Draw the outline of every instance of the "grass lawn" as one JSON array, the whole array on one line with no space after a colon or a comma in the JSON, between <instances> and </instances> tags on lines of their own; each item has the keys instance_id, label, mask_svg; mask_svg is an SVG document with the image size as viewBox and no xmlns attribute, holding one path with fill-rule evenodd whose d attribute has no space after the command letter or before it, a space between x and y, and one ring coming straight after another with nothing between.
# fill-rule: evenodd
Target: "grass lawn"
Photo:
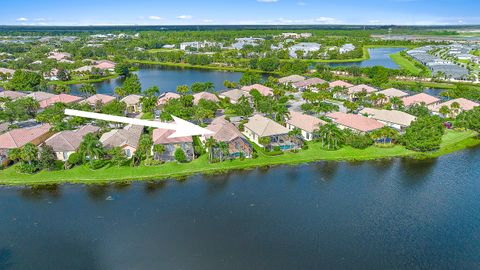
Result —
<instances>
[{"instance_id":1,"label":"grass lawn","mask_svg":"<svg viewBox=\"0 0 480 270\"><path fill-rule=\"evenodd\" d=\"M415 64L408 59L404 57L399 53L395 53L397 54L391 54L390 57L400 68L408 71L412 74L415 75L417 75L423 70L414 65Z\"/></svg>"},{"instance_id":2,"label":"grass lawn","mask_svg":"<svg viewBox=\"0 0 480 270\"><path fill-rule=\"evenodd\" d=\"M51 85L66 85L79 84L92 83L96 83L117 78L120 75L116 74L114 74L112 75L106 76L94 79L75 79L67 81L52 81L47 84Z\"/></svg>"},{"instance_id":3,"label":"grass lawn","mask_svg":"<svg viewBox=\"0 0 480 270\"><path fill-rule=\"evenodd\" d=\"M440 150L432 153L419 153L408 150L401 146L395 146L391 148L370 147L364 150L360 150L346 147L336 151L330 151L322 149L320 143L309 143L309 149L296 153L287 153L277 156L270 156L260 153L259 157L255 159L238 160L228 161L221 163L209 164L205 155L187 164L179 164L174 162L152 167L143 166L137 167L106 167L95 171L83 166L64 171L44 171L32 175L18 174L13 166L0 172L0 184L13 185L25 185L67 183L101 183L119 181L144 180L156 180L168 178L184 177L189 175L201 173L210 174L234 170L249 169L259 167L286 164L295 164L326 160L340 161L345 160L351 161L356 160L369 160L385 158L404 157L430 158L450 153L468 147L480 144L480 140L475 137L477 133L470 131L448 131L445 136Z\"/></svg>"}]
</instances>

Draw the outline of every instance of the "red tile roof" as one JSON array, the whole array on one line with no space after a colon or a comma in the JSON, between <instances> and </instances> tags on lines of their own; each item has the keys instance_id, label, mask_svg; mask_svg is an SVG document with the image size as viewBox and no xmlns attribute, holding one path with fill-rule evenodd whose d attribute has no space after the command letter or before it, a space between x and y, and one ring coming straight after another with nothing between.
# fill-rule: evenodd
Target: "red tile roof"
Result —
<instances>
[{"instance_id":1,"label":"red tile roof","mask_svg":"<svg viewBox=\"0 0 480 270\"><path fill-rule=\"evenodd\" d=\"M56 103L61 103L68 104L80 101L82 98L80 97L67 94L59 94L47 99L40 102L40 108L45 108L52 105Z\"/></svg>"},{"instance_id":2,"label":"red tile roof","mask_svg":"<svg viewBox=\"0 0 480 270\"><path fill-rule=\"evenodd\" d=\"M260 84L253 84L255 85L245 86L240 89L247 92L253 91L251 90L255 89L257 90L264 96L273 95L273 89Z\"/></svg>"},{"instance_id":3,"label":"red tile roof","mask_svg":"<svg viewBox=\"0 0 480 270\"><path fill-rule=\"evenodd\" d=\"M325 115L332 119L336 123L348 128L363 132L367 132L382 128L385 125L378 121L361 115L353 114L348 114L340 112L336 112Z\"/></svg>"},{"instance_id":4,"label":"red tile roof","mask_svg":"<svg viewBox=\"0 0 480 270\"><path fill-rule=\"evenodd\" d=\"M421 93L419 94L402 98L402 100L405 106L411 106L411 105L424 103L426 105L430 105L432 104L440 101L441 100L435 97L424 93Z\"/></svg>"},{"instance_id":5,"label":"red tile roof","mask_svg":"<svg viewBox=\"0 0 480 270\"><path fill-rule=\"evenodd\" d=\"M154 129L153 132L152 139L154 144L171 144L184 143L188 143L193 142L193 140L191 136L183 137L171 138L167 138L175 132L174 130L162 129Z\"/></svg>"},{"instance_id":6,"label":"red tile roof","mask_svg":"<svg viewBox=\"0 0 480 270\"><path fill-rule=\"evenodd\" d=\"M49 124L44 124L37 126L33 127L25 128L14 129L5 133L0 136L0 149L11 149L23 147L26 144L31 142L40 137L46 135L50 131L51 127Z\"/></svg>"}]
</instances>

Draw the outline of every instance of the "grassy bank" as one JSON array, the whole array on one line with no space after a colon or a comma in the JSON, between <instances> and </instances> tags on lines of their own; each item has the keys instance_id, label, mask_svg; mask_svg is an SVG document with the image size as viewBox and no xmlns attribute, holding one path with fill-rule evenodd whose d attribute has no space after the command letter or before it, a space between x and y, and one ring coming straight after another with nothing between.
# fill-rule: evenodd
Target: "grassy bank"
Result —
<instances>
[{"instance_id":1,"label":"grassy bank","mask_svg":"<svg viewBox=\"0 0 480 270\"><path fill-rule=\"evenodd\" d=\"M190 163L186 164L168 163L163 165L150 167L145 166L135 167L107 167L93 171L84 166L77 167L67 171L43 171L37 174L32 175L18 174L13 166L0 172L0 184L11 185L25 185L67 183L100 183L137 180L155 180L188 176L201 173L208 174L220 173L232 170L241 170L259 167L286 164L297 164L324 160L337 161L358 161L400 157L431 158L446 154L469 147L480 144L480 140L475 137L476 133L469 131L449 131L445 136L440 150L432 153L419 153L408 150L401 146L395 146L391 148L370 147L364 150L360 150L346 147L336 151L328 151L323 149L319 143L311 143L308 150L301 151L297 153L288 153L278 156L261 155L255 159L229 161L221 163L209 164L205 155Z\"/></svg>"},{"instance_id":2,"label":"grassy bank","mask_svg":"<svg viewBox=\"0 0 480 270\"><path fill-rule=\"evenodd\" d=\"M404 57L399 53L394 54L390 55L390 57L392 60L394 62L402 69L407 71L414 75L419 75L422 70L423 69L418 68L415 64L408 59Z\"/></svg>"}]
</instances>

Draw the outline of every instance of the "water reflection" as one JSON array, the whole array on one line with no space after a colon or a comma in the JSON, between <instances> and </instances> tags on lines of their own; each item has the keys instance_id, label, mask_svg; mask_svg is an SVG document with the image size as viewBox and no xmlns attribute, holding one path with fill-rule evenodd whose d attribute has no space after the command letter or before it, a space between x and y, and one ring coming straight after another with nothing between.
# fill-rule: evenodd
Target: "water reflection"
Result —
<instances>
[{"instance_id":1,"label":"water reflection","mask_svg":"<svg viewBox=\"0 0 480 270\"><path fill-rule=\"evenodd\" d=\"M42 185L27 187L18 190L19 194L24 198L31 200L39 200L50 199L57 200L61 198L61 189L60 185L54 184L50 185Z\"/></svg>"},{"instance_id":2,"label":"water reflection","mask_svg":"<svg viewBox=\"0 0 480 270\"><path fill-rule=\"evenodd\" d=\"M85 188L89 198L97 202L104 201L107 199L109 191L110 185L108 184L95 184L91 185L86 185Z\"/></svg>"},{"instance_id":3,"label":"water reflection","mask_svg":"<svg viewBox=\"0 0 480 270\"><path fill-rule=\"evenodd\" d=\"M403 181L404 185L411 186L417 185L423 183L432 172L436 166L437 159L431 159L417 160L409 158L401 158L400 161L399 170L397 171L400 175L400 177Z\"/></svg>"},{"instance_id":4,"label":"water reflection","mask_svg":"<svg viewBox=\"0 0 480 270\"><path fill-rule=\"evenodd\" d=\"M160 191L164 190L167 185L167 181L165 180L159 180L157 181L147 181L145 184L144 189L146 194L149 195L153 195L157 193Z\"/></svg>"}]
</instances>

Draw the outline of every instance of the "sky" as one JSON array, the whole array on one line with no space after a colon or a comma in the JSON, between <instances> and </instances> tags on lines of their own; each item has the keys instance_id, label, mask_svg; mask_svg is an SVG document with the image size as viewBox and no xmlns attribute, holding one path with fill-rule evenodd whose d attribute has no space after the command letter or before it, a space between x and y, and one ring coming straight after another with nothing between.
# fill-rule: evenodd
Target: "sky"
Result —
<instances>
[{"instance_id":1,"label":"sky","mask_svg":"<svg viewBox=\"0 0 480 270\"><path fill-rule=\"evenodd\" d=\"M0 25L184 25L205 25L214 24L229 25L272 24L286 25L291 24L356 24L360 25L379 24L412 25L447 25L480 24L480 0L474 0L205 0L132 0L126 1L118 0L0 0Z\"/></svg>"}]
</instances>

